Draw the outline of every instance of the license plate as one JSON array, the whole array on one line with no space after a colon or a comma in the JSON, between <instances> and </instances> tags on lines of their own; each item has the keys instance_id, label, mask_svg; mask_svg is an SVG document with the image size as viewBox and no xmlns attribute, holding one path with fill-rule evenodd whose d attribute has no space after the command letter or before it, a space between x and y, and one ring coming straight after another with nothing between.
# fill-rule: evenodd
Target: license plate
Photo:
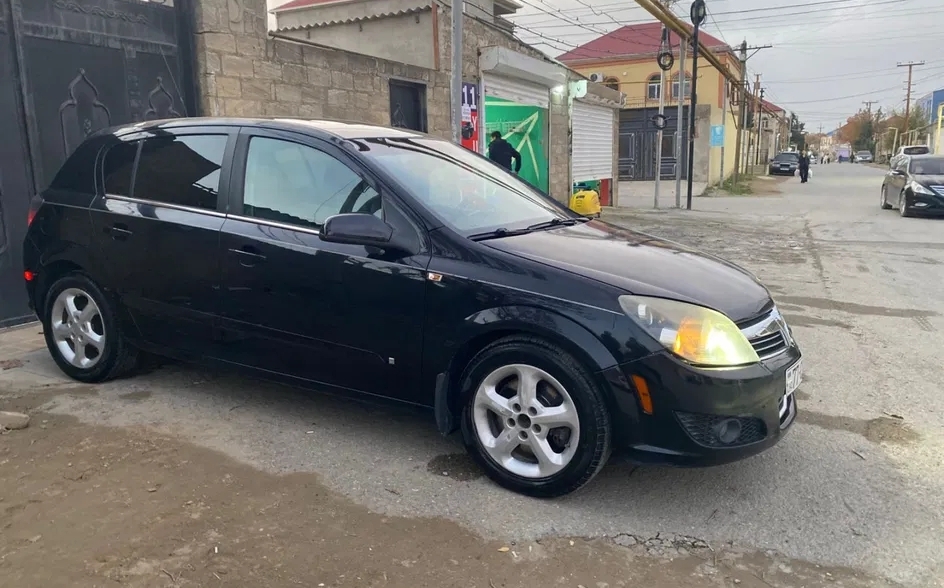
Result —
<instances>
[{"instance_id":1,"label":"license plate","mask_svg":"<svg viewBox=\"0 0 944 588\"><path fill-rule=\"evenodd\" d=\"M797 389L801 382L802 376L802 360L798 361L787 369L785 377L785 395L788 396L792 394Z\"/></svg>"},{"instance_id":2,"label":"license plate","mask_svg":"<svg viewBox=\"0 0 944 588\"><path fill-rule=\"evenodd\" d=\"M781 166L781 170L788 170L791 168L788 166Z\"/></svg>"}]
</instances>

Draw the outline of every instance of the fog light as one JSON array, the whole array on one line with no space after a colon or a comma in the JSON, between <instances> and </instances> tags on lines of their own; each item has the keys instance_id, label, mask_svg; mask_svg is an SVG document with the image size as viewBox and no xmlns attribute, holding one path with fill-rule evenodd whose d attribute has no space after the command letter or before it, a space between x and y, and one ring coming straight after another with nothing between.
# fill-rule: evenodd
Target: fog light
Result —
<instances>
[{"instance_id":1,"label":"fog light","mask_svg":"<svg viewBox=\"0 0 944 588\"><path fill-rule=\"evenodd\" d=\"M731 418L732 419L726 419L721 421L714 426L714 432L717 437L723 444L728 445L734 443L740 436L742 428L739 420Z\"/></svg>"},{"instance_id":2,"label":"fog light","mask_svg":"<svg viewBox=\"0 0 944 588\"><path fill-rule=\"evenodd\" d=\"M925 202L915 202L913 205L918 208L921 208L926 207L929 205Z\"/></svg>"}]
</instances>

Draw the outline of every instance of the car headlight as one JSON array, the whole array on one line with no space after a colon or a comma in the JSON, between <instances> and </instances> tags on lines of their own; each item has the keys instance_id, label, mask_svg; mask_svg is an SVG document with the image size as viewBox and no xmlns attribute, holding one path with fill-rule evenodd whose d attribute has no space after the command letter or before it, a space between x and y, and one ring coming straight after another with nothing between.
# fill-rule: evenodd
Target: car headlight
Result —
<instances>
[{"instance_id":1,"label":"car headlight","mask_svg":"<svg viewBox=\"0 0 944 588\"><path fill-rule=\"evenodd\" d=\"M912 180L908 186L914 194L918 194L931 195L935 195L935 193L929 189L922 185Z\"/></svg>"},{"instance_id":2,"label":"car headlight","mask_svg":"<svg viewBox=\"0 0 944 588\"><path fill-rule=\"evenodd\" d=\"M619 302L623 311L669 351L693 364L712 367L730 367L760 362L759 357L744 335L731 319L721 313L704 307L672 300L631 295L619 296Z\"/></svg>"}]
</instances>

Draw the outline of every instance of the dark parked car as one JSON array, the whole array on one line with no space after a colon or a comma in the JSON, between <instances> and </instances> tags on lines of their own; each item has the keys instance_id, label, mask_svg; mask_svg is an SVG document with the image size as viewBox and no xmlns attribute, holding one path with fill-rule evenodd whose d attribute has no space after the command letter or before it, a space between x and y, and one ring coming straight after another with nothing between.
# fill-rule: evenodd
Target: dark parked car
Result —
<instances>
[{"instance_id":1,"label":"dark parked car","mask_svg":"<svg viewBox=\"0 0 944 588\"><path fill-rule=\"evenodd\" d=\"M886 209L897 208L901 216L905 217L919 215L944 215L944 155L902 155L896 159L894 166L887 173L883 182L881 194L881 208Z\"/></svg>"},{"instance_id":2,"label":"dark parked car","mask_svg":"<svg viewBox=\"0 0 944 588\"><path fill-rule=\"evenodd\" d=\"M778 154L769 162L769 175L794 175L798 169L799 159L799 154L795 152L783 152Z\"/></svg>"},{"instance_id":3,"label":"dark parked car","mask_svg":"<svg viewBox=\"0 0 944 588\"><path fill-rule=\"evenodd\" d=\"M410 131L344 123L283 120L187 119L132 125L92 135L77 149L32 209L25 251L26 285L53 357L64 373L83 382L98 382L131 372L140 351L245 369L250 373L315 388L387 398L431 409L443 435L460 429L468 450L494 480L513 490L537 496L563 495L585 485L603 466L613 448L625 449L636 461L688 465L720 464L759 453L777 443L794 421L802 355L767 289L740 267L679 245L577 215L481 156L455 145Z\"/></svg>"}]
</instances>

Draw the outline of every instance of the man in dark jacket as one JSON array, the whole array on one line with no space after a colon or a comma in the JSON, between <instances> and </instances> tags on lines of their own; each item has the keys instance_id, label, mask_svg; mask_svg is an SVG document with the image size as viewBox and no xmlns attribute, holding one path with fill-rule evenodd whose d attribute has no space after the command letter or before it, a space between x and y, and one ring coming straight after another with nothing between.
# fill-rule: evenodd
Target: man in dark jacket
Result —
<instances>
[{"instance_id":1,"label":"man in dark jacket","mask_svg":"<svg viewBox=\"0 0 944 588\"><path fill-rule=\"evenodd\" d=\"M499 131L495 131L491 133L491 140L488 150L488 155L489 159L512 172L512 159L515 162L514 173L518 173L521 168L521 156L519 152L512 147L510 143L503 139Z\"/></svg>"},{"instance_id":2,"label":"man in dark jacket","mask_svg":"<svg viewBox=\"0 0 944 588\"><path fill-rule=\"evenodd\" d=\"M801 183L805 183L808 181L810 161L810 157L808 153L804 151L800 154L798 168L799 174L801 179Z\"/></svg>"}]
</instances>

